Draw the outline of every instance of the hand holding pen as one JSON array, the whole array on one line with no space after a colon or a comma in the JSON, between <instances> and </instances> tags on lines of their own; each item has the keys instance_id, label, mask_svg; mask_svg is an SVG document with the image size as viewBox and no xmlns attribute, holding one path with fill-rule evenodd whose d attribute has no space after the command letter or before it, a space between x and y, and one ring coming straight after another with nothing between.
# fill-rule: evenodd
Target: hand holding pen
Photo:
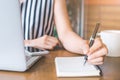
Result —
<instances>
[{"instance_id":1,"label":"hand holding pen","mask_svg":"<svg viewBox=\"0 0 120 80\"><path fill-rule=\"evenodd\" d=\"M107 48L100 38L96 38L96 35L100 26L100 23L97 23L95 28L91 37L88 45L89 46L89 50L86 54L85 52L86 56L85 54L85 60L84 67L86 63L86 61L91 64L95 65L99 65L103 64L105 56L106 54L107 56L108 50Z\"/></svg>"},{"instance_id":2,"label":"hand holding pen","mask_svg":"<svg viewBox=\"0 0 120 80\"><path fill-rule=\"evenodd\" d=\"M96 37L96 35L100 26L100 23L97 23L92 35L89 42L89 47L91 47L93 45L94 41L94 40ZM88 60L88 56L86 55L85 54L85 59L84 66L86 62Z\"/></svg>"}]
</instances>

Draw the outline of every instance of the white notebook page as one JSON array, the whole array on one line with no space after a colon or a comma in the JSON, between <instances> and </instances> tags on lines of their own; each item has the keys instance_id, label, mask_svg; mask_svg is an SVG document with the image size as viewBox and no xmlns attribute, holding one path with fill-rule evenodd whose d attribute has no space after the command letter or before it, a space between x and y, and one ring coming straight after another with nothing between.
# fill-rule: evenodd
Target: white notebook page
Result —
<instances>
[{"instance_id":1,"label":"white notebook page","mask_svg":"<svg viewBox=\"0 0 120 80\"><path fill-rule=\"evenodd\" d=\"M58 78L59 77L70 77L85 76L99 76L100 75L100 71L94 66L90 64L86 63L84 66L84 57L56 57L55 60L56 70Z\"/></svg>"}]
</instances>

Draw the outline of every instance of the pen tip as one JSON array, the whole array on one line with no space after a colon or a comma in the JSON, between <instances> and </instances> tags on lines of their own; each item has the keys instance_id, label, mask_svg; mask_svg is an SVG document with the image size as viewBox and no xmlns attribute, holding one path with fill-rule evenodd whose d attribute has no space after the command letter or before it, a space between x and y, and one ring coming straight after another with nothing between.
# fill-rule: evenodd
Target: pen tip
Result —
<instances>
[{"instance_id":1,"label":"pen tip","mask_svg":"<svg viewBox=\"0 0 120 80\"><path fill-rule=\"evenodd\" d=\"M86 62L86 60L83 65L85 66Z\"/></svg>"}]
</instances>

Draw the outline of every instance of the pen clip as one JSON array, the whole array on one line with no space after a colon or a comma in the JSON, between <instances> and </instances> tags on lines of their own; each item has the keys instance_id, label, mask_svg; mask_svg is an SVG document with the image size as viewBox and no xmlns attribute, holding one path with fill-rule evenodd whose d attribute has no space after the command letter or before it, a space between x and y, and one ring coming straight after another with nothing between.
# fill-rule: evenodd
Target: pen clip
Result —
<instances>
[{"instance_id":1,"label":"pen clip","mask_svg":"<svg viewBox=\"0 0 120 80\"><path fill-rule=\"evenodd\" d=\"M100 23L97 23L95 28L91 37L95 39L96 36L99 28L100 27Z\"/></svg>"}]
</instances>

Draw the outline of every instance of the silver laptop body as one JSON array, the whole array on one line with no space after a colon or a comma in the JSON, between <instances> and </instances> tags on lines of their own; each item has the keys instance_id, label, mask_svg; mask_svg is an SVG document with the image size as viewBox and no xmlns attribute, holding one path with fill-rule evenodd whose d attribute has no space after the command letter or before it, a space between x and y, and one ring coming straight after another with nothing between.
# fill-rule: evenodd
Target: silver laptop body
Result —
<instances>
[{"instance_id":1,"label":"silver laptop body","mask_svg":"<svg viewBox=\"0 0 120 80\"><path fill-rule=\"evenodd\" d=\"M32 57L29 55L30 56L26 56L26 54L24 48L24 42L22 29L21 22L22 22L21 20L20 5L19 0L1 0L0 5L0 70L17 71L21 71L19 72L25 71L37 61L41 56L36 56ZM27 57L27 59L25 58Z\"/></svg>"}]
</instances>

